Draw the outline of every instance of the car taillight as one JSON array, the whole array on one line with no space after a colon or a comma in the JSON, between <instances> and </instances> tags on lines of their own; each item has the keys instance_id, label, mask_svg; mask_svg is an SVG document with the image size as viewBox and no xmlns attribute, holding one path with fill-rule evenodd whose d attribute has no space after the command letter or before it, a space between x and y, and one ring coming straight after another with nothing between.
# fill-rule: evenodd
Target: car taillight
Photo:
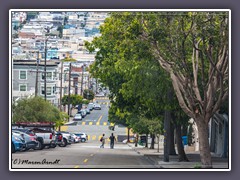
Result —
<instances>
[{"instance_id":1,"label":"car taillight","mask_svg":"<svg viewBox=\"0 0 240 180\"><path fill-rule=\"evenodd\" d=\"M52 139L52 134L50 134L50 139Z\"/></svg>"}]
</instances>

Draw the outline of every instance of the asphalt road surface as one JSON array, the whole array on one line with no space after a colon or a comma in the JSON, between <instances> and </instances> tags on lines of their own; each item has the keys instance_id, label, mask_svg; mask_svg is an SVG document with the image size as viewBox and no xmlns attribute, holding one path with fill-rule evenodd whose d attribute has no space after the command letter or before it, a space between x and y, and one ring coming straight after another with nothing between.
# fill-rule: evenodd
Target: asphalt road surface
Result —
<instances>
[{"instance_id":1,"label":"asphalt road surface","mask_svg":"<svg viewBox=\"0 0 240 180\"><path fill-rule=\"evenodd\" d=\"M52 169L59 168L68 168L73 169L77 168L84 169L88 168L93 169L108 168L106 169L115 168L119 169L134 168L156 168L151 161L149 161L145 156L139 154L126 144L122 143L122 140L127 137L127 128L123 126L116 126L114 132L108 128L109 124L108 119L109 99L97 99L98 103L101 104L101 110L94 110L81 121L80 121L75 125L62 126L61 131L76 132L83 132L88 134L88 141L84 143L77 143L70 145L66 147L59 147L47 149L39 150L32 150L25 152L17 152L12 154L12 168L29 168L33 169L38 168L48 168ZM106 140L105 148L100 148L101 143L99 140L103 133L108 137L113 133L117 139L114 150L109 148L109 139ZM76 113L76 109L72 112Z\"/></svg>"},{"instance_id":2,"label":"asphalt road surface","mask_svg":"<svg viewBox=\"0 0 240 180\"><path fill-rule=\"evenodd\" d=\"M100 148L100 142L88 142L84 143L77 143L70 145L66 147L59 147L47 149L39 150L30 150L26 152L17 152L12 155L12 169L24 168L37 169L41 168L54 169L56 168L73 169L110 169L118 168L116 169L147 168L156 168L152 163L142 155L139 154L126 144L120 143L116 143L114 149L110 149L108 142L104 148Z\"/></svg>"}]
</instances>

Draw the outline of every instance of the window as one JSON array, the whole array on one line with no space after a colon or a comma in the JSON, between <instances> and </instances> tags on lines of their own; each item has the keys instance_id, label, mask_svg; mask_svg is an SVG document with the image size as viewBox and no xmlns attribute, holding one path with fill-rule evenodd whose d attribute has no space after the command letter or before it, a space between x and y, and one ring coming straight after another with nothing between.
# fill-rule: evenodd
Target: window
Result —
<instances>
[{"instance_id":1,"label":"window","mask_svg":"<svg viewBox=\"0 0 240 180\"><path fill-rule=\"evenodd\" d=\"M52 91L51 93L52 90L52 87L47 87L46 91L47 95L52 95ZM45 89L43 85L41 88L41 94L44 95L45 95Z\"/></svg>"},{"instance_id":2,"label":"window","mask_svg":"<svg viewBox=\"0 0 240 180\"><path fill-rule=\"evenodd\" d=\"M27 87L24 83L24 86L23 84L19 86L19 90L22 91L27 91Z\"/></svg>"},{"instance_id":3,"label":"window","mask_svg":"<svg viewBox=\"0 0 240 180\"><path fill-rule=\"evenodd\" d=\"M20 71L20 76L19 74L20 79L25 80L27 79L27 71Z\"/></svg>"},{"instance_id":4,"label":"window","mask_svg":"<svg viewBox=\"0 0 240 180\"><path fill-rule=\"evenodd\" d=\"M52 72L47 72L46 74L47 80L52 80Z\"/></svg>"},{"instance_id":5,"label":"window","mask_svg":"<svg viewBox=\"0 0 240 180\"><path fill-rule=\"evenodd\" d=\"M46 89L47 95L51 95L52 94L51 91L52 88L51 87L47 87L47 91Z\"/></svg>"},{"instance_id":6,"label":"window","mask_svg":"<svg viewBox=\"0 0 240 180\"><path fill-rule=\"evenodd\" d=\"M47 81L48 80L52 80L52 72L46 72ZM46 79L45 78L45 73L42 73L42 80Z\"/></svg>"},{"instance_id":7,"label":"window","mask_svg":"<svg viewBox=\"0 0 240 180\"><path fill-rule=\"evenodd\" d=\"M44 95L45 95L45 90L43 86L41 88L41 94Z\"/></svg>"}]
</instances>

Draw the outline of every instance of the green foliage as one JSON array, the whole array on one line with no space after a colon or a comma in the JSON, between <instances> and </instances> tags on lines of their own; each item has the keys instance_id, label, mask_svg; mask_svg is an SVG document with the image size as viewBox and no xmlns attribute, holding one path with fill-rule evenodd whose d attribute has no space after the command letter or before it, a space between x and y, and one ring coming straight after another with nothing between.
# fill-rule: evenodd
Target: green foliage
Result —
<instances>
[{"instance_id":1,"label":"green foliage","mask_svg":"<svg viewBox=\"0 0 240 180\"><path fill-rule=\"evenodd\" d=\"M13 106L13 117L12 119L13 123L18 122L56 122L56 121L61 119L59 110L55 107L53 106L47 101L40 97L35 97L33 98L28 98L19 100L16 105Z\"/></svg>"},{"instance_id":2,"label":"green foliage","mask_svg":"<svg viewBox=\"0 0 240 180\"><path fill-rule=\"evenodd\" d=\"M71 94L70 97L70 105L71 103L74 107L75 106L79 104L82 104L83 102L83 97L79 95ZM62 99L62 105L68 105L68 95L64 95Z\"/></svg>"},{"instance_id":3,"label":"green foliage","mask_svg":"<svg viewBox=\"0 0 240 180\"><path fill-rule=\"evenodd\" d=\"M83 96L85 99L92 100L94 99L94 92L93 91L89 89L85 89L83 92Z\"/></svg>"},{"instance_id":4,"label":"green foliage","mask_svg":"<svg viewBox=\"0 0 240 180\"><path fill-rule=\"evenodd\" d=\"M59 118L55 123L55 127L56 129L61 126L65 124L68 120L68 116L69 117L67 113L63 112L60 112L60 117Z\"/></svg>"},{"instance_id":5,"label":"green foliage","mask_svg":"<svg viewBox=\"0 0 240 180\"><path fill-rule=\"evenodd\" d=\"M147 41L146 42L139 38L137 38L140 34L141 24L139 24L138 16L135 16L131 13L117 13L113 13L110 18L106 19L104 26L101 26L101 32L102 36L94 39L92 43L85 42L85 45L90 52L95 52L97 48L96 60L90 67L91 74L96 78L100 79L104 86L108 86L111 92L110 96L111 102L111 106L109 112L109 118L111 122L125 124L132 128L137 132L141 131L146 133L153 132L161 132L162 124L161 122L163 118L161 117L165 109L171 110L175 110L179 107L176 97L173 102L168 102L166 97L167 91L171 86L171 82L167 73L160 67L158 62L152 53L151 47Z\"/></svg>"}]
</instances>

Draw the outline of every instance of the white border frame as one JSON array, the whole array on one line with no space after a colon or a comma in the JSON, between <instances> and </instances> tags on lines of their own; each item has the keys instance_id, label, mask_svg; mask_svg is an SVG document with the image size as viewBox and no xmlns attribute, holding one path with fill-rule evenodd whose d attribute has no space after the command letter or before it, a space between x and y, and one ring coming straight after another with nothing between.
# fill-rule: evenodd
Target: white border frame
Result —
<instances>
[{"instance_id":1,"label":"white border frame","mask_svg":"<svg viewBox=\"0 0 240 180\"><path fill-rule=\"evenodd\" d=\"M152 11L150 12L156 11L154 12L161 11L168 11L183 12L183 11L210 12L208 11L221 12L219 11L229 12L229 143L229 151L228 149L229 155L229 168L227 169L12 169L11 167L12 161L11 163L11 158L12 156L10 151L11 149L11 145L10 141L11 137L11 133L9 133L9 170L12 171L231 171L231 10L229 9L10 9L9 12L9 21L12 22L12 17L11 13L14 12L39 11L37 12L52 12L56 11L77 12L77 11L84 12L88 12L86 11L93 12L115 12L113 11L127 12L132 11L130 12L144 11L142 12ZM9 94L9 109L13 108L12 107L12 60L12 56L11 51L12 53L11 40L12 32L11 28L13 23L9 23L9 69L10 67L9 74L9 80L10 90L11 90ZM11 115L12 111L9 111L9 132L11 132Z\"/></svg>"}]
</instances>

